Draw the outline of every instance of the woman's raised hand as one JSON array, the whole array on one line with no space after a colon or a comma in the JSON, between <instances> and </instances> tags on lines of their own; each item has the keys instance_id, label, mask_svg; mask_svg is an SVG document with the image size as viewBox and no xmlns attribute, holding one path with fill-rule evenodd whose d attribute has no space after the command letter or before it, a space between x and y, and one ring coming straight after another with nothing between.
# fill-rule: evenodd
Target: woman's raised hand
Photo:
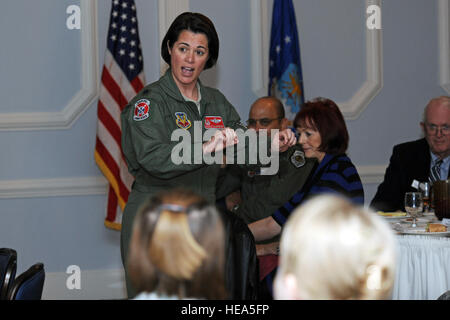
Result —
<instances>
[{"instance_id":1,"label":"woman's raised hand","mask_svg":"<svg viewBox=\"0 0 450 320\"><path fill-rule=\"evenodd\" d=\"M203 153L210 153L220 151L226 148L226 147L234 145L238 143L238 138L236 133L234 129L228 128L216 131L209 141L208 141L203 144Z\"/></svg>"}]
</instances>

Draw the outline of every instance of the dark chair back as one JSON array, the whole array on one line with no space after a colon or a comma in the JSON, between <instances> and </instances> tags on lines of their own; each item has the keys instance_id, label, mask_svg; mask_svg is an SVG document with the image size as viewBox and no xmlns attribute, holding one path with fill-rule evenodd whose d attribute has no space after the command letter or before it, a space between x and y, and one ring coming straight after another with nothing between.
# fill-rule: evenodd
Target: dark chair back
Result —
<instances>
[{"instance_id":1,"label":"dark chair back","mask_svg":"<svg viewBox=\"0 0 450 320\"><path fill-rule=\"evenodd\" d=\"M45 277L45 272L43 263L37 263L32 266L26 271L17 277L13 284L11 289L8 293L7 300L40 300L42 295Z\"/></svg>"},{"instance_id":2,"label":"dark chair back","mask_svg":"<svg viewBox=\"0 0 450 320\"><path fill-rule=\"evenodd\" d=\"M11 287L14 280L17 268L17 253L14 249L6 248L0 248L0 300L4 300L7 298L7 294Z\"/></svg>"},{"instance_id":3,"label":"dark chair back","mask_svg":"<svg viewBox=\"0 0 450 320\"><path fill-rule=\"evenodd\" d=\"M448 290L439 297L438 298L437 300L450 300L450 290Z\"/></svg>"},{"instance_id":4,"label":"dark chair back","mask_svg":"<svg viewBox=\"0 0 450 320\"><path fill-rule=\"evenodd\" d=\"M225 278L230 300L257 300L259 288L259 267L256 252L255 241L251 232L243 220L236 215L230 212L226 212L219 210L223 222L225 226L226 247Z\"/></svg>"}]
</instances>

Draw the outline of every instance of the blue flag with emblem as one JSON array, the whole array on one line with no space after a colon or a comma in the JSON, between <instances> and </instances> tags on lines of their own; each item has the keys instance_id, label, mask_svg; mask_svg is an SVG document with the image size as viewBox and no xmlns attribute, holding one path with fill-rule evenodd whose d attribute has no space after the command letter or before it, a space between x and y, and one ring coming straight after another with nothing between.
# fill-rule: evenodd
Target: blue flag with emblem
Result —
<instances>
[{"instance_id":1,"label":"blue flag with emblem","mask_svg":"<svg viewBox=\"0 0 450 320\"><path fill-rule=\"evenodd\" d=\"M296 114L300 109L304 101L303 84L301 66L300 51L294 7L291 0L274 0L273 9L271 33L269 67L269 95L278 97L283 102L288 120L293 120Z\"/></svg>"}]
</instances>

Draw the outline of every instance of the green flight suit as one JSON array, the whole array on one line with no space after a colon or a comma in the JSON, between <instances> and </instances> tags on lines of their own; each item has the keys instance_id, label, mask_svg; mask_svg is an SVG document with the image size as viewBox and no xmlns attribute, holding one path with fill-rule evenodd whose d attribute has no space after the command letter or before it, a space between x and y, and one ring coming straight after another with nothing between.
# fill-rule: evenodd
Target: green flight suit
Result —
<instances>
[{"instance_id":1,"label":"green flight suit","mask_svg":"<svg viewBox=\"0 0 450 320\"><path fill-rule=\"evenodd\" d=\"M207 127L211 127L209 120L224 127L247 129L240 122L240 117L234 108L219 90L203 86L198 80L200 91L200 113L195 103L186 101L181 94L174 80L170 68L158 81L144 87L128 104L121 113L122 137L122 149L130 172L135 178L122 218L121 241L121 250L122 260L125 266L132 231L133 221L139 209L146 200L163 190L179 187L188 188L206 198L210 203L215 204L216 181L220 170L220 164L195 163L195 149L202 154L203 134ZM171 135L177 129L186 129L192 138L191 145L190 163L175 164L172 160L172 149L182 141L171 141ZM129 297L134 295L127 276L127 286ZM201 135L195 129L196 121L200 121Z\"/></svg>"},{"instance_id":2,"label":"green flight suit","mask_svg":"<svg viewBox=\"0 0 450 320\"><path fill-rule=\"evenodd\" d=\"M247 223L247 224L267 217L271 215L281 206L293 196L296 192L302 188L317 162L315 158L305 158L305 164L298 167L294 164L300 165L299 159L292 159L295 152L297 151L296 156L302 150L299 145L295 145L279 156L279 172L275 175L259 175L245 168L236 166L228 166L222 170L217 189L217 198L221 198L233 191L240 190L242 202L234 212Z\"/></svg>"}]
</instances>

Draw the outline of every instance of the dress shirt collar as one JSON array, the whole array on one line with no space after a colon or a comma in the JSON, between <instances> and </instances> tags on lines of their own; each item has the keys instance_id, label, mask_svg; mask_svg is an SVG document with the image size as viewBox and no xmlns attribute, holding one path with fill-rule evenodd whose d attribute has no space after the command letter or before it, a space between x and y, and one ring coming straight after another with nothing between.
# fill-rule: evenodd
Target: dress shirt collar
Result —
<instances>
[{"instance_id":1,"label":"dress shirt collar","mask_svg":"<svg viewBox=\"0 0 450 320\"><path fill-rule=\"evenodd\" d=\"M450 157L450 156L446 156L448 157L444 158L440 168L440 175L441 179L447 179L449 171ZM439 160L439 158L433 153L432 153L430 149L431 160L430 165L430 169L434 166L437 160Z\"/></svg>"}]
</instances>

